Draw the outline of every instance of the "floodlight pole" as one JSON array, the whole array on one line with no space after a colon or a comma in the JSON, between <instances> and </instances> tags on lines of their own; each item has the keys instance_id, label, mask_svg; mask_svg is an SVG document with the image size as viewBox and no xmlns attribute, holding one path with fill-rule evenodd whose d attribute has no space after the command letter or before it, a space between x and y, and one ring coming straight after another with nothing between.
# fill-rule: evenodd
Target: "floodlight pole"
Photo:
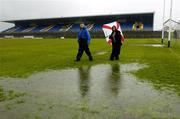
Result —
<instances>
[{"instance_id":1,"label":"floodlight pole","mask_svg":"<svg viewBox=\"0 0 180 119\"><path fill-rule=\"evenodd\" d=\"M171 0L170 12L169 25L169 29L168 42L168 47L170 47L171 37L172 25L171 27L172 23L171 25L172 19L172 10L173 0Z\"/></svg>"},{"instance_id":2,"label":"floodlight pole","mask_svg":"<svg viewBox=\"0 0 180 119\"><path fill-rule=\"evenodd\" d=\"M162 31L162 39L161 43L163 44L164 40L164 34L165 30L164 27L165 15L165 7L166 3L165 0L164 0L164 4L163 13L163 18Z\"/></svg>"}]
</instances>

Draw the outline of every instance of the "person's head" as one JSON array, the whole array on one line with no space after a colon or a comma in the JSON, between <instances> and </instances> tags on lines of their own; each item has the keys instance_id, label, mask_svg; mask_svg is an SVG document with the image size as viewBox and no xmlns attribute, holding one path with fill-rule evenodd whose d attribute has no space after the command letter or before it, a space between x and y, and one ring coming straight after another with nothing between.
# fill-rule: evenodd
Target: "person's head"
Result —
<instances>
[{"instance_id":1,"label":"person's head","mask_svg":"<svg viewBox=\"0 0 180 119\"><path fill-rule=\"evenodd\" d=\"M112 31L116 31L117 30L116 26L112 26Z\"/></svg>"},{"instance_id":2,"label":"person's head","mask_svg":"<svg viewBox=\"0 0 180 119\"><path fill-rule=\"evenodd\" d=\"M82 22L81 24L80 22L80 28L84 28L85 26L86 25Z\"/></svg>"}]
</instances>

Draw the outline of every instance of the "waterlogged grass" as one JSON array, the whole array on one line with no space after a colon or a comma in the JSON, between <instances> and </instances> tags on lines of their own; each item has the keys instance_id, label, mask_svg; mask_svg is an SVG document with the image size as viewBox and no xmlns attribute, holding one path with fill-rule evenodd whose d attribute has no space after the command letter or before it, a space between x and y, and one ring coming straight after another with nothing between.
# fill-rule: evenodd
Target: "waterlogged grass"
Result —
<instances>
[{"instance_id":1,"label":"waterlogged grass","mask_svg":"<svg viewBox=\"0 0 180 119\"><path fill-rule=\"evenodd\" d=\"M14 99L25 95L25 93L15 92L13 90L5 91L4 90L0 85L0 102L9 100L13 100ZM22 102L18 100L17 103L22 103Z\"/></svg>"},{"instance_id":2,"label":"waterlogged grass","mask_svg":"<svg viewBox=\"0 0 180 119\"><path fill-rule=\"evenodd\" d=\"M84 55L81 62L74 62L78 47L76 39L64 39L66 40L54 39L35 40L15 39L9 40L0 40L0 76L7 77L26 77L36 72L43 71L49 69L58 69L78 67L85 65L105 64L106 63L112 64L115 62L108 61L111 50L111 47L102 39L93 39L90 46L94 58L94 62L89 62L87 57ZM120 63L134 63L134 62L146 64L150 67L142 69L135 73L139 78L147 80L153 82L157 88L166 87L175 90L180 94L180 40L173 40L171 48L167 48L167 42L165 47L158 47L142 46L145 44L159 44L161 40L159 39L127 39L122 49ZM99 55L97 54L101 52L108 52L104 54Z\"/></svg>"},{"instance_id":3,"label":"waterlogged grass","mask_svg":"<svg viewBox=\"0 0 180 119\"><path fill-rule=\"evenodd\" d=\"M145 63L150 67L143 69L142 69L135 73L140 79L144 79L147 81L153 82L154 86L159 89L163 88L167 88L169 90L173 90L177 92L180 96L180 40L178 41L173 41L172 43L172 47L170 48L159 48L145 47L137 52L137 54L139 57L139 62L141 63ZM137 49L139 48L134 48Z\"/></svg>"},{"instance_id":4,"label":"waterlogged grass","mask_svg":"<svg viewBox=\"0 0 180 119\"><path fill-rule=\"evenodd\" d=\"M5 119L10 119L14 118L23 119L47 119L45 118L54 119L120 119L175 119L180 117L180 104L179 99L180 89L179 76L180 72L179 68L180 64L179 60L180 46L179 41L173 42L172 47L173 48L144 46L144 44L157 44L161 41L157 39L128 39L123 47L120 61L112 62L108 60L110 54L111 48L107 45L105 41L101 39L93 40L90 47L95 60L90 63L85 55L81 62L77 63L73 61L77 51L77 44L74 39L64 40L55 39L35 40L22 40L14 39L12 40L0 40L0 56L1 63L0 76L0 84L4 87L0 87L0 118ZM79 68L67 70L52 70L43 72L39 72L49 69L63 69L68 67L70 68L77 67ZM18 77L16 78L2 78L4 77ZM103 65L107 63L112 65ZM132 75L130 72L131 72L137 76ZM164 88L167 90L159 90ZM20 92L25 90L25 93ZM102 65L95 65L97 64L104 64ZM155 86L158 90L154 89Z\"/></svg>"},{"instance_id":5,"label":"waterlogged grass","mask_svg":"<svg viewBox=\"0 0 180 119\"><path fill-rule=\"evenodd\" d=\"M0 87L0 102L5 100L5 98L4 91L2 87Z\"/></svg>"},{"instance_id":6,"label":"waterlogged grass","mask_svg":"<svg viewBox=\"0 0 180 119\"><path fill-rule=\"evenodd\" d=\"M130 73L130 72L139 70L149 66L136 63L126 64L122 64L116 63L111 65L107 64L103 64L94 66L84 66L84 67L66 70L49 70L51 71L37 73L20 81L18 78L4 78L4 80L0 80L0 84L4 86L4 90L14 89L16 91L25 91L26 95L20 99L20 97L14 100L9 100L0 102L1 111L0 112L2 119L10 119L14 117L21 119L32 119L36 118L43 119L49 118L50 119L114 119L120 118L125 119L125 118L132 119L162 119L175 119L180 117L180 102L179 104L180 97L176 95L176 93L172 92L169 95L169 91L165 91L157 90L153 88L152 83L145 82L141 82L138 78Z\"/></svg>"}]
</instances>

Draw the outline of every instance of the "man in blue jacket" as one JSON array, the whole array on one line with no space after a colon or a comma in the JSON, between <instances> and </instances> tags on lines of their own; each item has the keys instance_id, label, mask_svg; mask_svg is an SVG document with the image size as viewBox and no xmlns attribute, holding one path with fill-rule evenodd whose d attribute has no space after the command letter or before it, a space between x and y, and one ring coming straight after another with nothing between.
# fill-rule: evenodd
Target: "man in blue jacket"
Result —
<instances>
[{"instance_id":1,"label":"man in blue jacket","mask_svg":"<svg viewBox=\"0 0 180 119\"><path fill-rule=\"evenodd\" d=\"M92 61L93 59L91 53L89 49L90 39L91 41L90 35L88 30L85 26L84 23L80 23L80 30L78 34L78 42L79 46L78 53L76 57L76 60L74 61L80 61L80 60L82 56L84 51L85 51L89 58L89 61Z\"/></svg>"}]
</instances>

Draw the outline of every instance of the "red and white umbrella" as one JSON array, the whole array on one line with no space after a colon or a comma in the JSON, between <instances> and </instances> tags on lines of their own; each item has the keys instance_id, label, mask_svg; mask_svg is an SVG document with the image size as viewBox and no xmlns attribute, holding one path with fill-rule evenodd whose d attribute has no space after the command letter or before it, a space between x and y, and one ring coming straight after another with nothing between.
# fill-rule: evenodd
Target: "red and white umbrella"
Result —
<instances>
[{"instance_id":1,"label":"red and white umbrella","mask_svg":"<svg viewBox=\"0 0 180 119\"><path fill-rule=\"evenodd\" d=\"M111 36L112 31L112 27L115 26L116 26L117 30L119 30L121 34L121 42L124 43L124 38L121 28L120 23L119 23L116 21L111 23L106 24L105 23L102 27L106 40L108 43L108 44L112 45L112 39L109 39L110 34Z\"/></svg>"}]
</instances>

